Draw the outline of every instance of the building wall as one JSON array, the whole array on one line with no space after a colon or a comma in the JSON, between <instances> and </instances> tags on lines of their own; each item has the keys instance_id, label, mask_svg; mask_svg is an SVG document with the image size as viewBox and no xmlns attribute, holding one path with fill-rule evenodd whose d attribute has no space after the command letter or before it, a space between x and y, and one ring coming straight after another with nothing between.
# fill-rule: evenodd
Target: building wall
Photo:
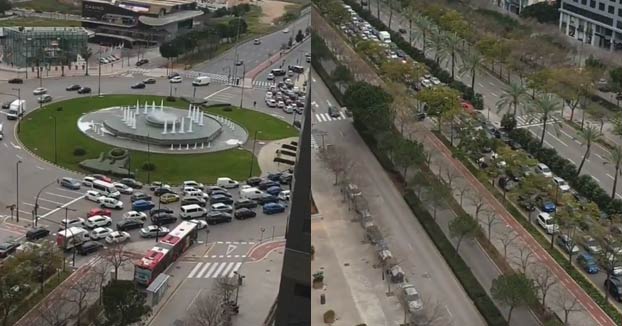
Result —
<instances>
[{"instance_id":1,"label":"building wall","mask_svg":"<svg viewBox=\"0 0 622 326\"><path fill-rule=\"evenodd\" d=\"M559 28L565 34L585 44L613 50L622 50L622 0L562 0L560 12Z\"/></svg>"},{"instance_id":2,"label":"building wall","mask_svg":"<svg viewBox=\"0 0 622 326\"><path fill-rule=\"evenodd\" d=\"M3 40L4 52L4 62L20 67L61 65L66 54L68 62L75 62L77 55L81 49L87 46L88 34L84 31L69 30L46 28L43 30L33 30L26 28L23 32L16 28L4 28L5 39Z\"/></svg>"}]
</instances>

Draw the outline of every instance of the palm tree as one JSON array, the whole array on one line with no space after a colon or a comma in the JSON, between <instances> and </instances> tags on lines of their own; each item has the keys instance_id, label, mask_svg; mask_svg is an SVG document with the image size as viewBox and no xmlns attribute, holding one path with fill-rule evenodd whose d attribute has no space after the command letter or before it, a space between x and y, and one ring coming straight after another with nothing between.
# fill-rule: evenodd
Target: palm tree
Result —
<instances>
[{"instance_id":1,"label":"palm tree","mask_svg":"<svg viewBox=\"0 0 622 326\"><path fill-rule=\"evenodd\" d=\"M598 140L601 135L595 126L590 125L583 129L579 131L578 134L583 140L587 148L580 164L577 171L577 176L579 176L585 161L589 157L592 143Z\"/></svg>"},{"instance_id":2,"label":"palm tree","mask_svg":"<svg viewBox=\"0 0 622 326\"><path fill-rule=\"evenodd\" d=\"M610 155L610 161L614 163L615 170L613 186L611 197L612 201L615 197L618 178L620 171L620 166L622 162L622 146L616 146L611 150Z\"/></svg>"},{"instance_id":3,"label":"palm tree","mask_svg":"<svg viewBox=\"0 0 622 326\"><path fill-rule=\"evenodd\" d=\"M522 84L511 82L508 87L504 90L504 93L500 96L500 100L496 103L499 113L504 107L513 108L513 114L514 118L516 118L518 107L521 101L527 94L527 90Z\"/></svg>"},{"instance_id":4,"label":"palm tree","mask_svg":"<svg viewBox=\"0 0 622 326\"><path fill-rule=\"evenodd\" d=\"M434 59L438 65L440 62L446 58L446 54L444 50L444 45L445 33L438 29L436 29L431 31L430 36L427 40L427 45L433 50L434 54Z\"/></svg>"},{"instance_id":5,"label":"palm tree","mask_svg":"<svg viewBox=\"0 0 622 326\"><path fill-rule=\"evenodd\" d=\"M92 49L87 46L85 46L80 50L80 54L85 61L85 68L86 66L85 76L89 76L88 69L88 61L92 56L93 54Z\"/></svg>"},{"instance_id":6,"label":"palm tree","mask_svg":"<svg viewBox=\"0 0 622 326\"><path fill-rule=\"evenodd\" d=\"M540 114L540 121L543 125L542 126L542 132L539 146L542 148L547 127L547 123L552 114L557 111L561 111L560 101L549 94L537 96L534 100L533 98L533 103L529 110L531 113L535 113Z\"/></svg>"},{"instance_id":7,"label":"palm tree","mask_svg":"<svg viewBox=\"0 0 622 326\"><path fill-rule=\"evenodd\" d=\"M422 49L425 56L426 49L427 37L428 33L433 30L435 25L434 24L430 19L424 16L416 16L414 20L415 24L420 28L421 33L417 33L416 35L420 35L422 41L423 47ZM412 31L411 29L411 33L412 35Z\"/></svg>"},{"instance_id":8,"label":"palm tree","mask_svg":"<svg viewBox=\"0 0 622 326\"><path fill-rule=\"evenodd\" d=\"M392 17L393 15L392 0L388 0L389 10L389 14L388 29L391 30Z\"/></svg>"},{"instance_id":9,"label":"palm tree","mask_svg":"<svg viewBox=\"0 0 622 326\"><path fill-rule=\"evenodd\" d=\"M413 32L413 19L416 19L416 14L417 10L416 9L412 3L410 3L405 9L404 7L403 14L408 18L409 26L409 40L408 38L409 44L412 44L413 38L412 40Z\"/></svg>"},{"instance_id":10,"label":"palm tree","mask_svg":"<svg viewBox=\"0 0 622 326\"><path fill-rule=\"evenodd\" d=\"M475 83L475 75L477 70L482 66L483 62L483 58L480 53L473 49L462 55L462 66L459 72L462 75L469 73L471 74L471 88L475 91L474 85Z\"/></svg>"},{"instance_id":11,"label":"palm tree","mask_svg":"<svg viewBox=\"0 0 622 326\"><path fill-rule=\"evenodd\" d=\"M456 55L458 54L458 50L460 45L460 38L457 34L453 33L446 33L442 41L442 47L441 51L445 53L445 56L449 56L451 61L451 75L452 81L455 77L455 71Z\"/></svg>"}]
</instances>

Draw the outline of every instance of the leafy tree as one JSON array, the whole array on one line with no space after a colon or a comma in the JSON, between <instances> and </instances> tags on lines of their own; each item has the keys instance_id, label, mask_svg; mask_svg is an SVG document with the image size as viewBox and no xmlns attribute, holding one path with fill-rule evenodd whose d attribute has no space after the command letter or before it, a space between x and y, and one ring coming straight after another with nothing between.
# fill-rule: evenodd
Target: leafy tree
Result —
<instances>
[{"instance_id":1,"label":"leafy tree","mask_svg":"<svg viewBox=\"0 0 622 326\"><path fill-rule=\"evenodd\" d=\"M12 8L12 3L8 0L0 0L0 12L4 13Z\"/></svg>"},{"instance_id":2,"label":"leafy tree","mask_svg":"<svg viewBox=\"0 0 622 326\"><path fill-rule=\"evenodd\" d=\"M299 30L295 38L296 42L298 43L302 42L303 38L304 40L304 35L302 31L303 30Z\"/></svg>"},{"instance_id":3,"label":"leafy tree","mask_svg":"<svg viewBox=\"0 0 622 326\"><path fill-rule=\"evenodd\" d=\"M513 310L517 307L528 306L537 301L537 292L533 280L530 279L525 275L521 273L514 273L516 274L505 275L501 275L492 281L491 294L494 299L501 302L509 307L508 317L507 319L510 324Z\"/></svg>"},{"instance_id":4,"label":"leafy tree","mask_svg":"<svg viewBox=\"0 0 622 326\"><path fill-rule=\"evenodd\" d=\"M511 82L508 87L504 91L504 93L500 96L500 100L496 104L498 113L504 108L512 108L513 112L512 114L515 119L518 111L518 107L525 98L527 94L527 90L523 85L519 83Z\"/></svg>"},{"instance_id":5,"label":"leafy tree","mask_svg":"<svg viewBox=\"0 0 622 326\"><path fill-rule=\"evenodd\" d=\"M93 54L92 49L87 46L85 46L79 50L80 54L80 55L85 61L85 68L86 68L85 72L85 76L87 76L89 75L88 70L88 62L90 58L91 58Z\"/></svg>"},{"instance_id":6,"label":"leafy tree","mask_svg":"<svg viewBox=\"0 0 622 326\"><path fill-rule=\"evenodd\" d=\"M366 56L370 58L376 63L381 63L386 60L384 48L380 46L378 42L375 42L367 40L358 41L355 45L356 50Z\"/></svg>"},{"instance_id":7,"label":"leafy tree","mask_svg":"<svg viewBox=\"0 0 622 326\"><path fill-rule=\"evenodd\" d=\"M558 100L549 94L536 97L533 101L533 104L529 110L533 113L539 114L542 125L542 132L540 141L539 146L542 147L548 124L547 124L551 116L554 112L561 111L561 106Z\"/></svg>"},{"instance_id":8,"label":"leafy tree","mask_svg":"<svg viewBox=\"0 0 622 326\"><path fill-rule=\"evenodd\" d=\"M427 38L430 34L435 28L435 24L426 16L420 15L415 17L414 21L417 26L421 32L415 34L420 37L423 45L423 53L426 53L426 46L428 43ZM412 36L412 29L411 34Z\"/></svg>"},{"instance_id":9,"label":"leafy tree","mask_svg":"<svg viewBox=\"0 0 622 326\"><path fill-rule=\"evenodd\" d=\"M508 112L502 116L501 125L501 126L505 131L510 132L517 127L517 122L513 114L512 114Z\"/></svg>"},{"instance_id":10,"label":"leafy tree","mask_svg":"<svg viewBox=\"0 0 622 326\"><path fill-rule=\"evenodd\" d=\"M380 131L390 129L393 122L393 117L389 107L392 97L378 86L374 86L364 82L355 82L349 86L344 96L344 103L346 107L351 108L355 122L360 124L371 131Z\"/></svg>"},{"instance_id":11,"label":"leafy tree","mask_svg":"<svg viewBox=\"0 0 622 326\"><path fill-rule=\"evenodd\" d=\"M410 81L417 80L426 73L425 69L421 64L415 63L404 63L400 61L396 60L390 60L384 62L381 66L380 70L383 75L392 81L397 82L404 82Z\"/></svg>"},{"instance_id":12,"label":"leafy tree","mask_svg":"<svg viewBox=\"0 0 622 326\"><path fill-rule=\"evenodd\" d=\"M436 63L438 65L447 58L447 54L444 50L445 34L443 31L437 29L431 31L430 35L427 39L427 46L433 50L434 54L434 60Z\"/></svg>"},{"instance_id":13,"label":"leafy tree","mask_svg":"<svg viewBox=\"0 0 622 326\"><path fill-rule=\"evenodd\" d=\"M449 119L453 121L453 117L459 112L461 111L460 94L455 90L446 86L441 86L439 87L433 87L424 89L417 94L416 98L420 101L427 104L428 108L428 114L437 118L438 125L438 129L440 132L443 119Z\"/></svg>"},{"instance_id":14,"label":"leafy tree","mask_svg":"<svg viewBox=\"0 0 622 326\"><path fill-rule=\"evenodd\" d=\"M402 174L405 178L409 168L414 165L418 165L422 164L425 160L423 146L419 143L408 140L402 138L398 143L395 149L394 159L397 166L402 168Z\"/></svg>"},{"instance_id":15,"label":"leafy tree","mask_svg":"<svg viewBox=\"0 0 622 326\"><path fill-rule=\"evenodd\" d=\"M619 92L622 91L622 67L617 67L613 69L609 72L609 74L610 78L613 85L614 90Z\"/></svg>"},{"instance_id":16,"label":"leafy tree","mask_svg":"<svg viewBox=\"0 0 622 326\"><path fill-rule=\"evenodd\" d=\"M590 155L592 143L598 141L601 135L595 126L591 126L591 125L578 132L579 137L583 139L584 143L582 143L586 146L586 150L577 171L577 176L579 175L586 160Z\"/></svg>"},{"instance_id":17,"label":"leafy tree","mask_svg":"<svg viewBox=\"0 0 622 326\"><path fill-rule=\"evenodd\" d=\"M230 32L231 31L231 36L236 36L236 37L247 32L248 26L244 18L235 18L231 19L228 23Z\"/></svg>"},{"instance_id":18,"label":"leafy tree","mask_svg":"<svg viewBox=\"0 0 622 326\"><path fill-rule=\"evenodd\" d=\"M557 5L552 5L547 2L540 2L529 6L527 6L521 10L520 15L521 17L530 18L535 18L538 22L542 23L555 24L559 21L559 14Z\"/></svg>"},{"instance_id":19,"label":"leafy tree","mask_svg":"<svg viewBox=\"0 0 622 326\"><path fill-rule=\"evenodd\" d=\"M112 280L103 290L103 298L104 312L107 322L106 324L110 326L121 326L128 325L141 321L143 317L151 312L151 308L146 303L146 294L136 287L134 281L124 280Z\"/></svg>"},{"instance_id":20,"label":"leafy tree","mask_svg":"<svg viewBox=\"0 0 622 326\"><path fill-rule=\"evenodd\" d=\"M475 83L476 71L481 68L482 64L482 57L480 53L472 49L466 53L462 57L462 65L459 71L462 75L469 73L471 74L471 88L475 91L474 85Z\"/></svg>"},{"instance_id":21,"label":"leafy tree","mask_svg":"<svg viewBox=\"0 0 622 326\"><path fill-rule=\"evenodd\" d=\"M180 54L176 45L173 41L169 41L169 42L162 43L159 48L160 55L163 57L168 59L177 57Z\"/></svg>"},{"instance_id":22,"label":"leafy tree","mask_svg":"<svg viewBox=\"0 0 622 326\"><path fill-rule=\"evenodd\" d=\"M332 22L336 25L340 25L344 23L350 19L350 15L340 2L332 0L330 1L326 1L324 5L321 8L322 13Z\"/></svg>"},{"instance_id":23,"label":"leafy tree","mask_svg":"<svg viewBox=\"0 0 622 326\"><path fill-rule=\"evenodd\" d=\"M27 264L17 259L7 259L0 267L0 312L3 326L8 325L11 314L17 307L22 300L30 293L30 287L29 280L32 276L32 271Z\"/></svg>"},{"instance_id":24,"label":"leafy tree","mask_svg":"<svg viewBox=\"0 0 622 326\"><path fill-rule=\"evenodd\" d=\"M339 64L332 73L332 78L337 82L342 82L347 83L351 81L352 81L353 77L350 71L346 66Z\"/></svg>"},{"instance_id":25,"label":"leafy tree","mask_svg":"<svg viewBox=\"0 0 622 326\"><path fill-rule=\"evenodd\" d=\"M620 174L620 169L622 161L622 146L619 146L619 145L610 150L610 154L609 161L613 163L615 168L614 178L612 191L611 196L611 200L615 199L616 190L618 178Z\"/></svg>"},{"instance_id":26,"label":"leafy tree","mask_svg":"<svg viewBox=\"0 0 622 326\"><path fill-rule=\"evenodd\" d=\"M426 194L426 201L432 206L433 212L433 217L435 221L437 217L437 209L447 206L447 200L452 194L451 189L445 184L441 182L434 182L429 185L428 191Z\"/></svg>"},{"instance_id":27,"label":"leafy tree","mask_svg":"<svg viewBox=\"0 0 622 326\"><path fill-rule=\"evenodd\" d=\"M450 236L454 238L458 238L456 245L456 251L458 251L461 243L463 239L467 238L472 238L476 235L479 228L479 224L477 220L468 214L464 214L456 217L449 223L449 228Z\"/></svg>"}]
</instances>

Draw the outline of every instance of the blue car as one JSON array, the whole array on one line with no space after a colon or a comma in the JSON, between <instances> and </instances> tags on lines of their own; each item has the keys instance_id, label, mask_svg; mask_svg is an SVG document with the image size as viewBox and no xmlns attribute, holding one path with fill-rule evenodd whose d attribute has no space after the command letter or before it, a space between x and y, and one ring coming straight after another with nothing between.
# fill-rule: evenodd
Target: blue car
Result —
<instances>
[{"instance_id":1,"label":"blue car","mask_svg":"<svg viewBox=\"0 0 622 326\"><path fill-rule=\"evenodd\" d=\"M142 200L137 200L132 203L132 210L140 212L143 211L148 211L155 207L155 205L152 201Z\"/></svg>"},{"instance_id":2,"label":"blue car","mask_svg":"<svg viewBox=\"0 0 622 326\"><path fill-rule=\"evenodd\" d=\"M544 201L542 204L541 210L544 212L549 213L555 213L556 211L556 206L553 202L549 201Z\"/></svg>"},{"instance_id":3,"label":"blue car","mask_svg":"<svg viewBox=\"0 0 622 326\"><path fill-rule=\"evenodd\" d=\"M275 214L280 213L285 211L285 206L281 204L277 203L268 203L263 206L263 213L267 215Z\"/></svg>"},{"instance_id":4,"label":"blue car","mask_svg":"<svg viewBox=\"0 0 622 326\"><path fill-rule=\"evenodd\" d=\"M599 272L599 267L595 259L590 254L586 253L582 253L577 256L577 262L580 267L586 272L590 274L595 274Z\"/></svg>"},{"instance_id":5,"label":"blue car","mask_svg":"<svg viewBox=\"0 0 622 326\"><path fill-rule=\"evenodd\" d=\"M274 196L278 196L278 194L282 191L281 187L277 186L272 186L266 190L266 194L267 193Z\"/></svg>"},{"instance_id":6,"label":"blue car","mask_svg":"<svg viewBox=\"0 0 622 326\"><path fill-rule=\"evenodd\" d=\"M266 178L269 180L274 181L279 181L280 178L283 173L281 172L277 172L279 173L272 173L268 174Z\"/></svg>"},{"instance_id":7,"label":"blue car","mask_svg":"<svg viewBox=\"0 0 622 326\"><path fill-rule=\"evenodd\" d=\"M63 187L73 190L79 190L81 186L80 180L79 182L78 180L71 178L67 177L63 177L60 181L60 185Z\"/></svg>"}]
</instances>

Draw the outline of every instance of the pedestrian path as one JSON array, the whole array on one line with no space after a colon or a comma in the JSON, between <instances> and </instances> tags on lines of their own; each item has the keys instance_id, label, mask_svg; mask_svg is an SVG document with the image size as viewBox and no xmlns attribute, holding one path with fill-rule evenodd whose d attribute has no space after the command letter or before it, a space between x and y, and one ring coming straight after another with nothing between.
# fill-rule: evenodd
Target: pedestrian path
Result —
<instances>
[{"instance_id":1,"label":"pedestrian path","mask_svg":"<svg viewBox=\"0 0 622 326\"><path fill-rule=\"evenodd\" d=\"M343 120L347 119L346 115L342 112L340 112L340 116L336 117L332 117L327 113L316 113L315 115L315 119L317 123L327 122L334 121Z\"/></svg>"},{"instance_id":2,"label":"pedestrian path","mask_svg":"<svg viewBox=\"0 0 622 326\"><path fill-rule=\"evenodd\" d=\"M239 270L243 263L244 262L239 261L235 262L235 261L230 262L224 261L226 262L198 262L191 270L187 277L187 278L192 279L198 279L202 278L206 279L210 278L227 277L234 277L236 272Z\"/></svg>"},{"instance_id":3,"label":"pedestrian path","mask_svg":"<svg viewBox=\"0 0 622 326\"><path fill-rule=\"evenodd\" d=\"M530 113L532 114L518 115L516 116L517 128L523 128L535 126L539 126L543 125L542 120L542 113ZM548 118L547 124L559 123L561 120L560 116L554 115Z\"/></svg>"}]
</instances>

